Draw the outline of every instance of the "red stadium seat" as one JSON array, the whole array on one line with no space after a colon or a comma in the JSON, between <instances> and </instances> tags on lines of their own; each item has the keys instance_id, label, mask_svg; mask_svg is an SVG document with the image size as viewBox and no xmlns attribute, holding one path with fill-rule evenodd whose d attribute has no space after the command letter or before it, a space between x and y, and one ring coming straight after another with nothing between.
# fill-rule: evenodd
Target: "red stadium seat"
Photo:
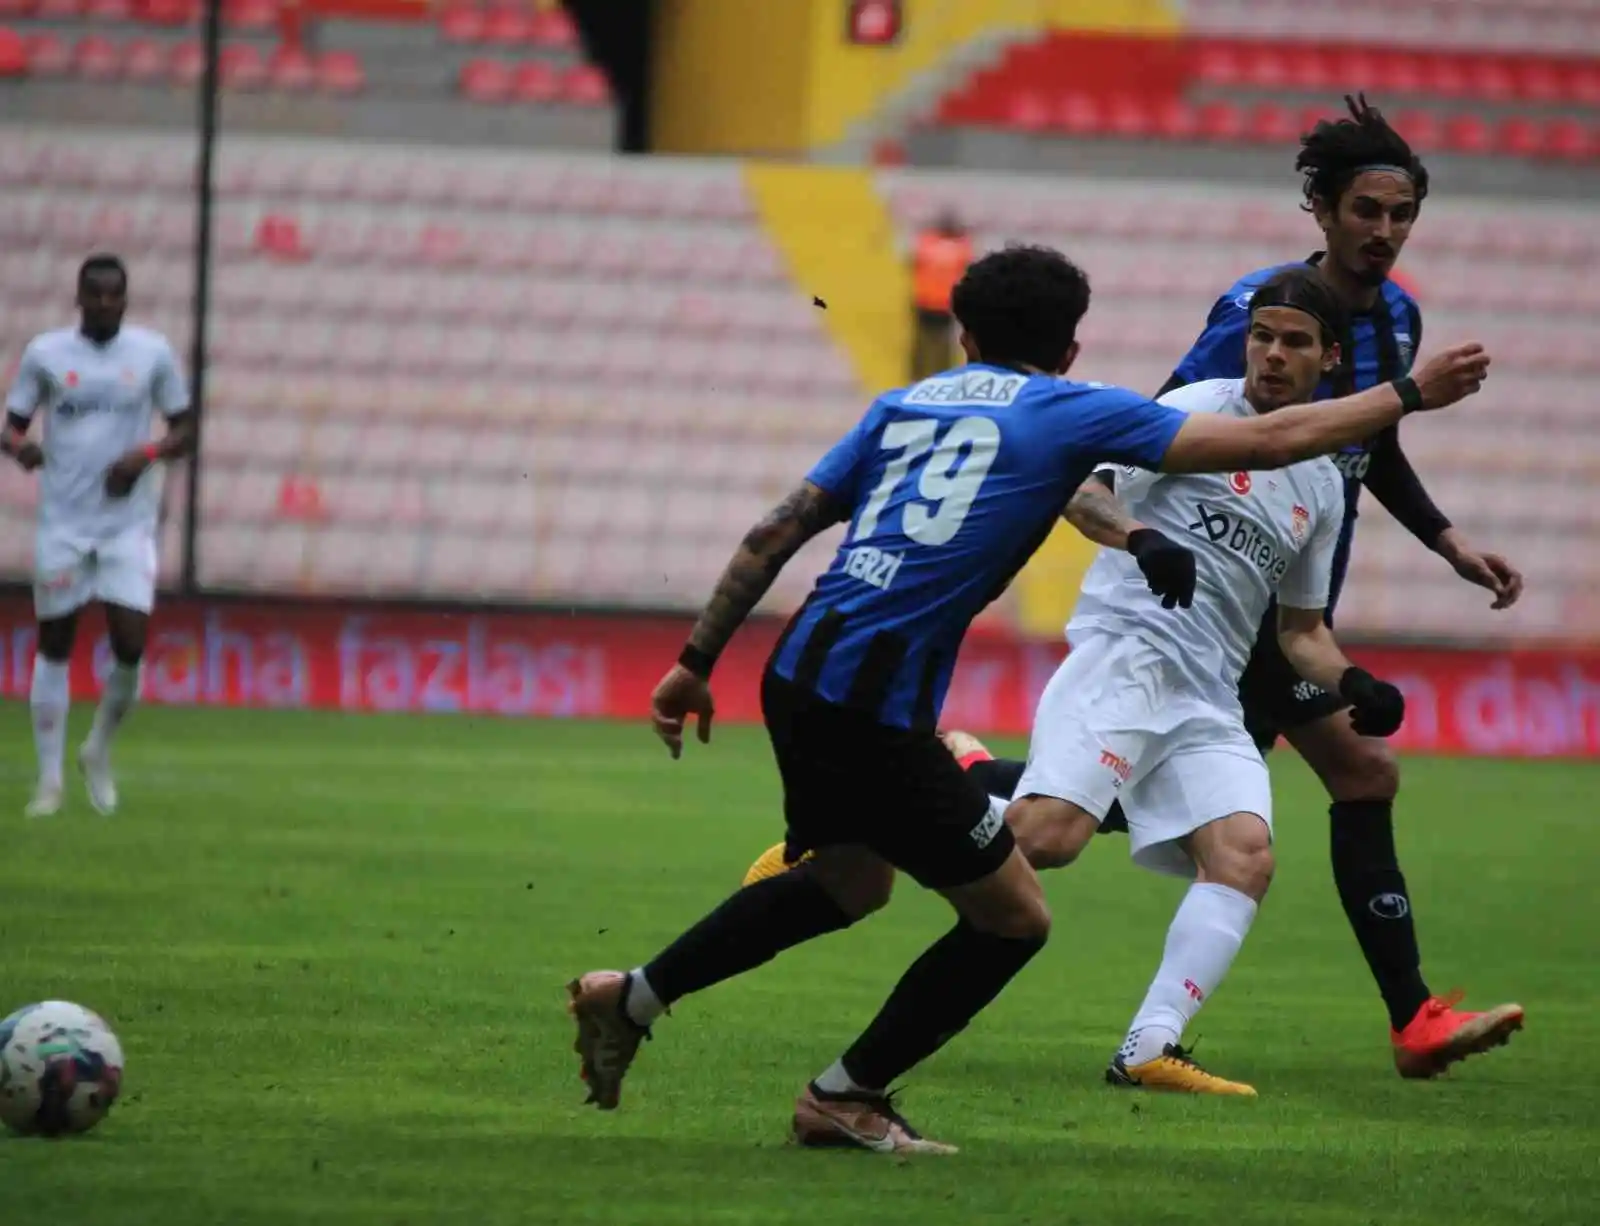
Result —
<instances>
[{"instance_id":1,"label":"red stadium seat","mask_svg":"<svg viewBox=\"0 0 1600 1226\"><path fill-rule=\"evenodd\" d=\"M1426 57L1423 62L1422 92L1440 99L1454 99L1466 97L1470 92L1470 84L1465 63L1459 55L1446 53Z\"/></svg>"},{"instance_id":2,"label":"red stadium seat","mask_svg":"<svg viewBox=\"0 0 1600 1226\"><path fill-rule=\"evenodd\" d=\"M484 25L483 38L487 43L502 47L515 47L530 41L533 25L532 15L518 8L502 7L489 11Z\"/></svg>"},{"instance_id":3,"label":"red stadium seat","mask_svg":"<svg viewBox=\"0 0 1600 1226\"><path fill-rule=\"evenodd\" d=\"M36 0L0 0L0 19L31 16L36 6Z\"/></svg>"},{"instance_id":4,"label":"red stadium seat","mask_svg":"<svg viewBox=\"0 0 1600 1226\"><path fill-rule=\"evenodd\" d=\"M1546 128L1544 142L1546 151L1551 155L1566 160L1588 160L1596 151L1594 133L1581 121L1570 118L1560 118L1550 122Z\"/></svg>"},{"instance_id":5,"label":"red stadium seat","mask_svg":"<svg viewBox=\"0 0 1600 1226\"><path fill-rule=\"evenodd\" d=\"M77 19L83 15L83 0L38 0L35 14L39 19L62 21Z\"/></svg>"},{"instance_id":6,"label":"red stadium seat","mask_svg":"<svg viewBox=\"0 0 1600 1226\"><path fill-rule=\"evenodd\" d=\"M1516 81L1506 63L1497 57L1489 56L1475 59L1469 63L1467 70L1470 94L1475 99L1494 102L1505 102L1513 99L1516 92Z\"/></svg>"},{"instance_id":7,"label":"red stadium seat","mask_svg":"<svg viewBox=\"0 0 1600 1226\"><path fill-rule=\"evenodd\" d=\"M168 79L175 85L184 86L191 86L200 80L204 69L204 53L198 42L186 41L174 48L167 64Z\"/></svg>"},{"instance_id":8,"label":"red stadium seat","mask_svg":"<svg viewBox=\"0 0 1600 1226\"><path fill-rule=\"evenodd\" d=\"M1153 131L1163 139L1174 140L1184 140L1192 138L1199 130L1199 120L1194 108L1181 98L1175 97L1161 100L1156 106L1153 117Z\"/></svg>"},{"instance_id":9,"label":"red stadium seat","mask_svg":"<svg viewBox=\"0 0 1600 1226\"><path fill-rule=\"evenodd\" d=\"M184 26L192 24L199 18L199 0L142 0L140 14L143 20L155 24L174 26Z\"/></svg>"},{"instance_id":10,"label":"red stadium seat","mask_svg":"<svg viewBox=\"0 0 1600 1226\"><path fill-rule=\"evenodd\" d=\"M1425 153L1439 149L1443 143L1443 128L1437 116L1429 111L1415 110L1398 113L1394 118L1395 128L1416 151Z\"/></svg>"},{"instance_id":11,"label":"red stadium seat","mask_svg":"<svg viewBox=\"0 0 1600 1226\"><path fill-rule=\"evenodd\" d=\"M124 48L122 70L125 80L134 83L149 83L161 80L167 71L167 48L161 43L153 39L139 38L131 41Z\"/></svg>"},{"instance_id":12,"label":"red stadium seat","mask_svg":"<svg viewBox=\"0 0 1600 1226\"><path fill-rule=\"evenodd\" d=\"M1214 101L1201 107L1198 116L1198 134L1205 139L1215 141L1238 141L1245 133L1245 120L1239 108L1228 102Z\"/></svg>"},{"instance_id":13,"label":"red stadium seat","mask_svg":"<svg viewBox=\"0 0 1600 1226\"><path fill-rule=\"evenodd\" d=\"M359 93L365 88L366 80L364 69L358 56L354 53L341 51L326 51L316 59L316 85L321 92L339 95L349 95Z\"/></svg>"},{"instance_id":14,"label":"red stadium seat","mask_svg":"<svg viewBox=\"0 0 1600 1226\"><path fill-rule=\"evenodd\" d=\"M474 4L455 4L446 8L439 18L440 32L446 41L459 44L470 44L482 41L485 36L486 14Z\"/></svg>"},{"instance_id":15,"label":"red stadium seat","mask_svg":"<svg viewBox=\"0 0 1600 1226\"><path fill-rule=\"evenodd\" d=\"M133 0L88 0L84 7L84 15L93 20L117 22L130 20L134 12Z\"/></svg>"},{"instance_id":16,"label":"red stadium seat","mask_svg":"<svg viewBox=\"0 0 1600 1226\"><path fill-rule=\"evenodd\" d=\"M1254 107L1249 116L1247 136L1252 140L1268 144L1287 144L1296 140L1300 134L1295 114L1286 107L1274 102L1265 102Z\"/></svg>"},{"instance_id":17,"label":"red stadium seat","mask_svg":"<svg viewBox=\"0 0 1600 1226\"><path fill-rule=\"evenodd\" d=\"M563 82L563 94L566 101L576 106L604 106L610 101L610 90L608 82L602 71L592 65L584 64L575 67L566 73Z\"/></svg>"},{"instance_id":18,"label":"red stadium seat","mask_svg":"<svg viewBox=\"0 0 1600 1226\"><path fill-rule=\"evenodd\" d=\"M464 96L475 102L486 103L506 102L512 89L513 75L510 67L495 59L480 58L468 61L462 68L459 83L460 89Z\"/></svg>"},{"instance_id":19,"label":"red stadium seat","mask_svg":"<svg viewBox=\"0 0 1600 1226\"><path fill-rule=\"evenodd\" d=\"M9 28L0 27L0 78L18 76L26 73L29 61L26 45L21 36Z\"/></svg>"},{"instance_id":20,"label":"red stadium seat","mask_svg":"<svg viewBox=\"0 0 1600 1226\"><path fill-rule=\"evenodd\" d=\"M1322 48L1315 46L1296 46L1287 52L1288 87L1299 91L1332 89L1340 84L1329 56Z\"/></svg>"},{"instance_id":21,"label":"red stadium seat","mask_svg":"<svg viewBox=\"0 0 1600 1226\"><path fill-rule=\"evenodd\" d=\"M1155 128L1155 118L1146 102L1137 95L1118 95L1111 100L1105 111L1105 130L1108 135L1125 139L1136 139L1148 137Z\"/></svg>"},{"instance_id":22,"label":"red stadium seat","mask_svg":"<svg viewBox=\"0 0 1600 1226\"><path fill-rule=\"evenodd\" d=\"M1007 98L1006 125L1026 132L1043 132L1054 126L1053 109L1048 97L1035 90L1025 89L1013 92Z\"/></svg>"},{"instance_id":23,"label":"red stadium seat","mask_svg":"<svg viewBox=\"0 0 1600 1226\"><path fill-rule=\"evenodd\" d=\"M1196 69L1197 83L1220 88L1233 88L1245 82L1245 68L1241 54L1233 44L1207 42L1200 47Z\"/></svg>"},{"instance_id":24,"label":"red stadium seat","mask_svg":"<svg viewBox=\"0 0 1600 1226\"><path fill-rule=\"evenodd\" d=\"M270 89L285 92L302 92L310 90L316 83L316 70L314 61L308 53L297 47L281 45L274 49L267 64L267 78Z\"/></svg>"},{"instance_id":25,"label":"red stadium seat","mask_svg":"<svg viewBox=\"0 0 1600 1226\"><path fill-rule=\"evenodd\" d=\"M72 50L65 41L53 33L41 33L24 36L30 74L41 76L59 76L68 72L72 64Z\"/></svg>"},{"instance_id":26,"label":"red stadium seat","mask_svg":"<svg viewBox=\"0 0 1600 1226\"><path fill-rule=\"evenodd\" d=\"M117 46L104 36L90 35L79 40L72 52L72 66L75 73L89 80L102 81L114 79L120 73L121 59Z\"/></svg>"},{"instance_id":27,"label":"red stadium seat","mask_svg":"<svg viewBox=\"0 0 1600 1226\"><path fill-rule=\"evenodd\" d=\"M579 42L578 32L570 17L563 8L556 7L542 10L535 15L530 31L531 41L538 46L567 50L577 49Z\"/></svg>"},{"instance_id":28,"label":"red stadium seat","mask_svg":"<svg viewBox=\"0 0 1600 1226\"><path fill-rule=\"evenodd\" d=\"M255 235L255 248L264 254L278 259L302 261L311 254L304 240L298 221L294 218L278 214L266 214L259 220Z\"/></svg>"},{"instance_id":29,"label":"red stadium seat","mask_svg":"<svg viewBox=\"0 0 1600 1226\"><path fill-rule=\"evenodd\" d=\"M224 0L224 17L227 29L254 32L268 31L275 28L279 13L278 0Z\"/></svg>"},{"instance_id":30,"label":"red stadium seat","mask_svg":"<svg viewBox=\"0 0 1600 1226\"><path fill-rule=\"evenodd\" d=\"M1514 72L1515 89L1519 97L1532 103L1547 104L1560 102L1566 97L1567 83L1563 73L1552 63L1546 60L1530 60L1517 65Z\"/></svg>"},{"instance_id":31,"label":"red stadium seat","mask_svg":"<svg viewBox=\"0 0 1600 1226\"><path fill-rule=\"evenodd\" d=\"M1292 78L1292 59L1277 45L1268 43L1249 48L1243 58L1243 83L1256 89L1284 89L1296 84Z\"/></svg>"},{"instance_id":32,"label":"red stadium seat","mask_svg":"<svg viewBox=\"0 0 1600 1226\"><path fill-rule=\"evenodd\" d=\"M551 103L560 98L563 86L561 75L554 67L543 61L534 60L518 65L513 72L511 92L516 101L524 103L543 104Z\"/></svg>"},{"instance_id":33,"label":"red stadium seat","mask_svg":"<svg viewBox=\"0 0 1600 1226\"><path fill-rule=\"evenodd\" d=\"M1570 102L1587 107L1600 106L1600 64L1591 63L1585 64L1580 63L1571 66L1567 72L1565 86L1565 95Z\"/></svg>"},{"instance_id":34,"label":"red stadium seat","mask_svg":"<svg viewBox=\"0 0 1600 1226\"><path fill-rule=\"evenodd\" d=\"M224 88L242 90L258 89L264 85L266 80L266 66L261 53L252 43L239 43L222 46L219 54L218 71L220 80Z\"/></svg>"},{"instance_id":35,"label":"red stadium seat","mask_svg":"<svg viewBox=\"0 0 1600 1226\"><path fill-rule=\"evenodd\" d=\"M1105 119L1099 99L1085 93L1069 93L1059 99L1057 110L1057 123L1062 131L1074 136L1092 136L1100 134L1104 130Z\"/></svg>"},{"instance_id":36,"label":"red stadium seat","mask_svg":"<svg viewBox=\"0 0 1600 1226\"><path fill-rule=\"evenodd\" d=\"M1463 115L1452 118L1446 125L1444 135L1445 147L1454 152L1470 154L1484 154L1492 151L1493 141L1491 130L1482 119L1474 115Z\"/></svg>"},{"instance_id":37,"label":"red stadium seat","mask_svg":"<svg viewBox=\"0 0 1600 1226\"><path fill-rule=\"evenodd\" d=\"M1537 157L1544 151L1544 131L1537 121L1524 117L1513 117L1503 122L1494 136L1497 150L1519 157Z\"/></svg>"}]
</instances>

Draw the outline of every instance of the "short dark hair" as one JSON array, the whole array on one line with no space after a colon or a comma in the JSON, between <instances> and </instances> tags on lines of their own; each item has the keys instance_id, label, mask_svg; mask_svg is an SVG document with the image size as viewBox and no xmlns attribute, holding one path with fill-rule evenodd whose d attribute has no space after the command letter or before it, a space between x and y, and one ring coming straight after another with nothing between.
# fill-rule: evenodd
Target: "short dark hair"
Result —
<instances>
[{"instance_id":1,"label":"short dark hair","mask_svg":"<svg viewBox=\"0 0 1600 1226\"><path fill-rule=\"evenodd\" d=\"M1426 168L1401 135L1385 119L1377 108L1369 105L1364 96L1345 97L1350 117L1318 122L1311 132L1304 134L1294 168L1304 176L1303 188L1307 212L1320 200L1333 209L1357 175L1373 169L1394 168L1406 174L1414 184L1418 210L1428 192L1429 178Z\"/></svg>"},{"instance_id":2,"label":"short dark hair","mask_svg":"<svg viewBox=\"0 0 1600 1226\"><path fill-rule=\"evenodd\" d=\"M128 283L128 274L125 264L119 256L109 253L97 253L91 255L82 262L78 274L78 286L80 291L91 273L111 271L119 274L122 282L123 289L126 290Z\"/></svg>"},{"instance_id":3,"label":"short dark hair","mask_svg":"<svg viewBox=\"0 0 1600 1226\"><path fill-rule=\"evenodd\" d=\"M1252 320L1257 310L1270 307L1281 307L1300 311L1316 319L1321 326L1323 343L1327 347L1337 342L1348 330L1347 310L1324 277L1312 265L1294 265L1279 270L1253 293L1248 306Z\"/></svg>"},{"instance_id":4,"label":"short dark hair","mask_svg":"<svg viewBox=\"0 0 1600 1226\"><path fill-rule=\"evenodd\" d=\"M952 293L952 312L976 345L980 359L987 363L1025 365L1052 372L1060 367L1075 338L1076 330L1089 305L1090 287L1087 275L1061 252L1042 246L1012 245L984 256L970 266Z\"/></svg>"}]
</instances>

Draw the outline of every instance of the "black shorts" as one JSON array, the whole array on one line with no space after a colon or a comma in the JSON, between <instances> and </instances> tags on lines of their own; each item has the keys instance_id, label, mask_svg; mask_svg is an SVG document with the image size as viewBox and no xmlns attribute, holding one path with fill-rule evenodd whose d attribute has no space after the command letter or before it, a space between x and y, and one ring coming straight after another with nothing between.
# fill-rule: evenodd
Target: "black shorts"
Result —
<instances>
[{"instance_id":1,"label":"black shorts","mask_svg":"<svg viewBox=\"0 0 1600 1226\"><path fill-rule=\"evenodd\" d=\"M962 769L934 733L889 727L864 714L824 701L808 690L767 670L762 683L762 709L784 788L788 859L829 846L862 844L927 888L942 889L968 884L994 873L1008 858L1015 844L1008 826L991 809L988 795Z\"/></svg>"},{"instance_id":2,"label":"black shorts","mask_svg":"<svg viewBox=\"0 0 1600 1226\"><path fill-rule=\"evenodd\" d=\"M1329 716L1350 706L1343 698L1302 679L1281 651L1275 632L1264 631L1259 636L1240 682L1239 693L1247 730L1263 754L1270 751L1281 734Z\"/></svg>"}]
</instances>

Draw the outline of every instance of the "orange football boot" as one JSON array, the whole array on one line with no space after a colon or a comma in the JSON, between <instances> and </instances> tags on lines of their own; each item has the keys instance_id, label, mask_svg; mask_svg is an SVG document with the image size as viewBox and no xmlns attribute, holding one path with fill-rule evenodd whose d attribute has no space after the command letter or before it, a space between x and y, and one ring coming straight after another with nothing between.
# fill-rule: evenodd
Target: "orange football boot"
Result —
<instances>
[{"instance_id":1,"label":"orange football boot","mask_svg":"<svg viewBox=\"0 0 1600 1226\"><path fill-rule=\"evenodd\" d=\"M1459 1011L1453 1007L1463 998L1459 991L1444 997L1434 997L1425 1002L1402 1032L1390 1029L1396 1067L1402 1078L1431 1079L1451 1064L1508 1042L1512 1033L1524 1027L1524 1008L1518 1003L1503 1004L1482 1012Z\"/></svg>"}]
</instances>

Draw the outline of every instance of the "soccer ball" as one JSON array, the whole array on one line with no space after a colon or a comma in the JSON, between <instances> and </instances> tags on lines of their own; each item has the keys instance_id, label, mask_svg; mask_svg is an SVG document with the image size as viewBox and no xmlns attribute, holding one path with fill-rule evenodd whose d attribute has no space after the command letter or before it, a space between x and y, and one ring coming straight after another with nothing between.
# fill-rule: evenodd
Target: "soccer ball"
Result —
<instances>
[{"instance_id":1,"label":"soccer ball","mask_svg":"<svg viewBox=\"0 0 1600 1226\"><path fill-rule=\"evenodd\" d=\"M19 1134L52 1136L89 1131L105 1116L119 1094L123 1063L120 1043L104 1020L94 1013L70 1002L49 1001L25 1006L0 1021L0 1122Z\"/></svg>"}]
</instances>

